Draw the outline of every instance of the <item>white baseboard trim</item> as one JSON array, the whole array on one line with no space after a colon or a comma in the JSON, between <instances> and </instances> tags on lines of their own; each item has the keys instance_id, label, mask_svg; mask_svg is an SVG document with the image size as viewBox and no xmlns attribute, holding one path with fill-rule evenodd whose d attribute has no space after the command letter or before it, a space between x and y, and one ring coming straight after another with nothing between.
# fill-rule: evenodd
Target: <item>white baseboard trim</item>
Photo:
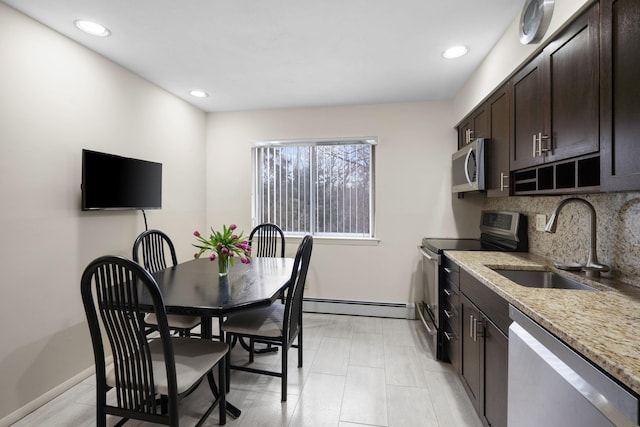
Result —
<instances>
[{"instance_id":1,"label":"white baseboard trim","mask_svg":"<svg viewBox=\"0 0 640 427\"><path fill-rule=\"evenodd\" d=\"M334 299L308 298L305 297L303 301L303 311L317 313L341 314L362 316L381 317L409 319L415 319L415 303L393 303L369 301L341 300Z\"/></svg>"},{"instance_id":2,"label":"white baseboard trim","mask_svg":"<svg viewBox=\"0 0 640 427\"><path fill-rule=\"evenodd\" d=\"M8 427L55 398L86 379L95 373L95 367L91 366L64 382L13 412L0 420L0 427ZM107 364L111 363L112 358L110 355L107 359Z\"/></svg>"}]
</instances>

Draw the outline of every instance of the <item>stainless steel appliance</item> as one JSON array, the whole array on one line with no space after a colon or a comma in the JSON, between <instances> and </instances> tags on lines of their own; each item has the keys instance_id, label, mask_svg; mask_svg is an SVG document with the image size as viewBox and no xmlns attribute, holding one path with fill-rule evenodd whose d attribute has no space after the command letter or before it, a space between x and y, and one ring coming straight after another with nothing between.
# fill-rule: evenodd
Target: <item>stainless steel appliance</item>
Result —
<instances>
[{"instance_id":1,"label":"stainless steel appliance","mask_svg":"<svg viewBox=\"0 0 640 427\"><path fill-rule=\"evenodd\" d=\"M639 421L639 402L638 398L594 366L580 355L531 319L511 305L508 311L513 322L509 329L508 404L508 425L521 427L538 426L594 427L615 426L637 426Z\"/></svg>"},{"instance_id":2,"label":"stainless steel appliance","mask_svg":"<svg viewBox=\"0 0 640 427\"><path fill-rule=\"evenodd\" d=\"M485 190L485 145L487 140L483 138L478 138L452 155L452 192L463 192Z\"/></svg>"},{"instance_id":3,"label":"stainless steel appliance","mask_svg":"<svg viewBox=\"0 0 640 427\"><path fill-rule=\"evenodd\" d=\"M428 341L434 355L439 360L448 360L444 350L444 331L442 327L445 317L444 308L439 305L442 296L445 273L442 263L442 253L447 250L462 250L517 251L524 252L528 251L527 223L526 216L517 212L491 211L482 211L480 223L481 239L435 238L423 238L419 249L422 256L422 276L423 286L421 298L416 304L418 315L424 326L428 337Z\"/></svg>"}]
</instances>

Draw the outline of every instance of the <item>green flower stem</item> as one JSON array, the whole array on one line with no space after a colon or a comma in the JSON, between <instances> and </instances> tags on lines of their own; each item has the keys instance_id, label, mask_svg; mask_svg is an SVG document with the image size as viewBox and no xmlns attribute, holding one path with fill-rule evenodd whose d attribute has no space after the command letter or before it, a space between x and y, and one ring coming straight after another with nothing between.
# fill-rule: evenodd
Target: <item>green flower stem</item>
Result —
<instances>
[{"instance_id":1,"label":"green flower stem","mask_svg":"<svg viewBox=\"0 0 640 427\"><path fill-rule=\"evenodd\" d=\"M224 276L228 274L229 266L229 256L225 254L221 254L218 257L219 276Z\"/></svg>"}]
</instances>

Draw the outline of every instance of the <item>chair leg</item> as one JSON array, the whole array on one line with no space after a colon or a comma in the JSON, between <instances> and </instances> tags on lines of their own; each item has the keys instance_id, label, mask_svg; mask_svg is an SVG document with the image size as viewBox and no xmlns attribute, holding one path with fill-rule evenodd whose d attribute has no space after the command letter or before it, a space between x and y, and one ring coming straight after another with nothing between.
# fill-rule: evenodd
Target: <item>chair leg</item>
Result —
<instances>
[{"instance_id":1,"label":"chair leg","mask_svg":"<svg viewBox=\"0 0 640 427\"><path fill-rule=\"evenodd\" d=\"M98 406L97 409L97 424L95 424L99 427L106 427L107 424L106 419L106 414L103 406Z\"/></svg>"},{"instance_id":2,"label":"chair leg","mask_svg":"<svg viewBox=\"0 0 640 427\"><path fill-rule=\"evenodd\" d=\"M287 356L288 354L288 349L286 343L283 343L282 348L282 353L281 357L282 363L281 370L282 368L281 387L281 392L282 394L281 401L284 402L287 400L287 384L288 378L287 374L288 370L288 360Z\"/></svg>"},{"instance_id":3,"label":"chair leg","mask_svg":"<svg viewBox=\"0 0 640 427\"><path fill-rule=\"evenodd\" d=\"M219 404L219 425L226 425L226 395L228 384L227 369L225 361L226 356L219 361L218 371L219 379L220 386L219 387L220 392L218 406Z\"/></svg>"},{"instance_id":4,"label":"chair leg","mask_svg":"<svg viewBox=\"0 0 640 427\"><path fill-rule=\"evenodd\" d=\"M106 414L105 410L106 402L106 391L101 390L100 386L96 386L96 393L97 425L99 427L106 427L107 424L106 419Z\"/></svg>"},{"instance_id":5,"label":"chair leg","mask_svg":"<svg viewBox=\"0 0 640 427\"><path fill-rule=\"evenodd\" d=\"M166 415L168 412L168 397L166 396L161 396L160 400L161 414Z\"/></svg>"},{"instance_id":6,"label":"chair leg","mask_svg":"<svg viewBox=\"0 0 640 427\"><path fill-rule=\"evenodd\" d=\"M253 338L250 338L249 360L250 364L251 363L255 362L254 361L255 346L255 342Z\"/></svg>"},{"instance_id":7,"label":"chair leg","mask_svg":"<svg viewBox=\"0 0 640 427\"><path fill-rule=\"evenodd\" d=\"M226 383L226 389L225 387L226 392L230 392L230 381L231 359L230 361L231 353L231 345L224 358L225 360L224 367L225 365L225 376L227 380ZM226 342L229 344L237 338L235 335L225 334L220 328L220 338L222 342Z\"/></svg>"},{"instance_id":8,"label":"chair leg","mask_svg":"<svg viewBox=\"0 0 640 427\"><path fill-rule=\"evenodd\" d=\"M303 365L303 335L302 328L300 328L298 336L298 368L301 368Z\"/></svg>"}]
</instances>

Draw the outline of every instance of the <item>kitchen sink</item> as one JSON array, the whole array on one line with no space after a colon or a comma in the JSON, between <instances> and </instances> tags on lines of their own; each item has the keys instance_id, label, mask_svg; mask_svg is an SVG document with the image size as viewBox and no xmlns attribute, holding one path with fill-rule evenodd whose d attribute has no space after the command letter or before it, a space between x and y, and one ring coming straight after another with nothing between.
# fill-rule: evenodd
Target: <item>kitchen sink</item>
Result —
<instances>
[{"instance_id":1,"label":"kitchen sink","mask_svg":"<svg viewBox=\"0 0 640 427\"><path fill-rule=\"evenodd\" d=\"M588 290L595 291L596 289L587 285L565 277L550 271L526 270L493 269L494 271L522 286L538 288L576 289L577 290Z\"/></svg>"}]
</instances>

